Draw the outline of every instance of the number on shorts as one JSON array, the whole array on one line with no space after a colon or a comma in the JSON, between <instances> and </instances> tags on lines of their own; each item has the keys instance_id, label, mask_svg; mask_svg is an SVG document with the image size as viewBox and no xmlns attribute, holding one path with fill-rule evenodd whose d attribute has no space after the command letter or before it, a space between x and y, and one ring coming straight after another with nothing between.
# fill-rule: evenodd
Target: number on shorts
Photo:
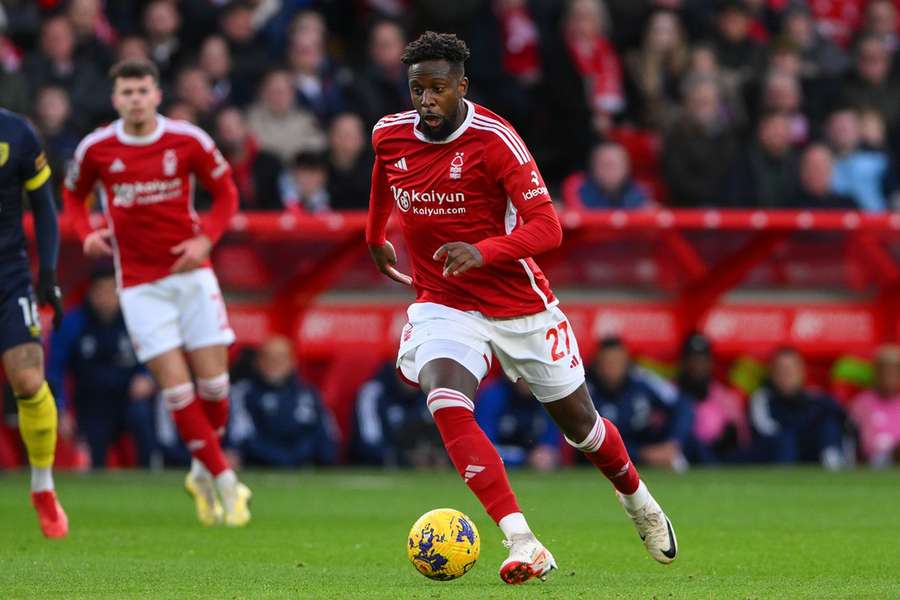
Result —
<instances>
[{"instance_id":1,"label":"number on shorts","mask_svg":"<svg viewBox=\"0 0 900 600\"><path fill-rule=\"evenodd\" d=\"M546 334L545 339L549 341L552 337L551 356L551 360L554 362L566 356L570 353L570 339L567 321L562 321L557 326L549 328ZM560 346L560 331L564 335L565 351L561 351Z\"/></svg>"},{"instance_id":2,"label":"number on shorts","mask_svg":"<svg viewBox=\"0 0 900 600\"><path fill-rule=\"evenodd\" d=\"M30 328L39 324L39 314L37 305L29 297L19 297L18 302L22 310L25 326Z\"/></svg>"}]
</instances>

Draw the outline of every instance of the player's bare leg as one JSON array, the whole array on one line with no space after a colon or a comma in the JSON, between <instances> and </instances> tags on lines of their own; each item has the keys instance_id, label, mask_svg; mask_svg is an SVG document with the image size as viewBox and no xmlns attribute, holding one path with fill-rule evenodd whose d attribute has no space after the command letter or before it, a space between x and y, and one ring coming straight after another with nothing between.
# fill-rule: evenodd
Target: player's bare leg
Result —
<instances>
[{"instance_id":1,"label":"player's bare leg","mask_svg":"<svg viewBox=\"0 0 900 600\"><path fill-rule=\"evenodd\" d=\"M460 475L507 537L505 543L510 549L510 557L501 565L500 576L505 582L513 584L522 583L536 577L543 577L556 566L553 557L533 535L518 505L499 454L474 419L474 397L479 381L465 366L451 359L439 358L428 362L423 366L418 376L421 388L427 394L429 407L451 460Z\"/></svg>"},{"instance_id":2,"label":"player's bare leg","mask_svg":"<svg viewBox=\"0 0 900 600\"><path fill-rule=\"evenodd\" d=\"M17 401L20 434L25 444L31 468L31 492L32 502L37 512L42 531L46 537L53 538L64 537L68 531L68 519L56 496L52 474L57 434L57 411L55 401L44 376L43 351L39 343L25 343L3 352L2 361L4 369Z\"/></svg>"},{"instance_id":3,"label":"player's bare leg","mask_svg":"<svg viewBox=\"0 0 900 600\"><path fill-rule=\"evenodd\" d=\"M226 473L229 469L217 437L209 423L196 397L195 389L187 362L181 349L172 349L149 360L147 364L161 389L166 408L170 411L179 434L194 458L204 466L213 477ZM186 488L195 498L198 519L205 525L212 525L222 520L222 510L216 499L214 489L210 495L200 490L198 494L186 484ZM230 478L235 477L232 471Z\"/></svg>"},{"instance_id":4,"label":"player's bare leg","mask_svg":"<svg viewBox=\"0 0 900 600\"><path fill-rule=\"evenodd\" d=\"M194 349L188 353L188 358L197 382L197 393L208 421L220 441L224 435L229 417L229 395L230 383L227 368L227 348L223 344ZM246 524L250 519L249 503L252 495L250 489L233 477L226 476L215 479L224 505L224 520L227 525L238 526ZM212 486L213 478L198 460L194 460L187 481L199 486L205 485Z\"/></svg>"},{"instance_id":5,"label":"player's bare leg","mask_svg":"<svg viewBox=\"0 0 900 600\"><path fill-rule=\"evenodd\" d=\"M544 407L559 426L570 444L585 454L586 458L604 473L615 488L618 497L626 512L633 521L648 552L658 562L665 564L672 562L677 555L677 542L671 523L655 500L650 494L630 459L618 430L613 423L598 414L583 383L575 392L559 400L545 403Z\"/></svg>"}]
</instances>

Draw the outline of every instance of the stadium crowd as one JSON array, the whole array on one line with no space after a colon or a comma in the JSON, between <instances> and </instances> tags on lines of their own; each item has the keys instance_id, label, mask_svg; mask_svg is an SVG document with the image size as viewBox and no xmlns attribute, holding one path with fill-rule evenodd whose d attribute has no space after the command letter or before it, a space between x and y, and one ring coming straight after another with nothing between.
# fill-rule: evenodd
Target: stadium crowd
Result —
<instances>
[{"instance_id":1,"label":"stadium crowd","mask_svg":"<svg viewBox=\"0 0 900 600\"><path fill-rule=\"evenodd\" d=\"M382 0L323 2L315 0L42 0L38 2L4 2L0 10L0 105L30 115L44 139L57 178L62 178L78 140L97 125L112 120L106 69L119 58L150 57L163 75L166 115L199 124L212 134L233 166L244 210L324 211L366 208L371 164L368 131L382 115L412 108L400 55L411 34L429 27L458 32L472 48L470 97L510 119L527 142L561 203L572 209L637 208L656 205L785 208L846 208L872 212L891 211L898 197L897 159L900 142L900 60L894 60L898 42L898 3L894 0L830 0L822 3L791 0L502 0L453 2Z\"/></svg>"},{"instance_id":2,"label":"stadium crowd","mask_svg":"<svg viewBox=\"0 0 900 600\"><path fill-rule=\"evenodd\" d=\"M243 210L323 212L366 209L372 158L367 133L381 115L411 108L401 53L411 34L429 28L458 32L472 48L470 98L508 117L528 144L561 204L571 210L638 209L664 204L677 207L843 208L874 212L892 211L900 197L897 158L900 154L899 2L892 0L835 0L809 3L790 0L507 0L318 2L314 0L43 0L0 4L0 106L29 115L44 143L58 185L81 137L112 118L106 69L118 59L146 56L162 72L166 115L198 124L212 134L233 169ZM871 389L838 400L808 385L802 357L789 347L774 352L762 385L740 391L715 377L713 352L706 337L694 334L685 343L681 363L669 379L638 364L620 339L606 337L590 363L589 384L599 412L619 426L631 455L648 464L684 471L690 464L812 461L837 469L858 457L878 467L896 460L900 446L900 349L883 347L875 358ZM235 463L287 467L344 462L405 467L446 466L447 458L420 393L400 381L389 363L359 390L350 425L341 433L314 386L300 378L291 343L275 337L235 366L229 451ZM74 309L51 339L48 378L65 409L63 436L83 440L95 467L105 466L121 433L128 432L139 465L188 463L151 380L132 354L109 270L95 271L84 304ZM476 417L507 463L551 470L575 457L527 389L496 376L481 389Z\"/></svg>"}]
</instances>

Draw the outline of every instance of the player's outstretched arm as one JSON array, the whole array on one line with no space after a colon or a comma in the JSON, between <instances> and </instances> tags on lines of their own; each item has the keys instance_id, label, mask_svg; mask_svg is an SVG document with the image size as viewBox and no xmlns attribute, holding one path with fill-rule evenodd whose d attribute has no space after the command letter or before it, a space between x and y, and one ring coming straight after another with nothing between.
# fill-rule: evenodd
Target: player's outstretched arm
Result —
<instances>
[{"instance_id":1,"label":"player's outstretched arm","mask_svg":"<svg viewBox=\"0 0 900 600\"><path fill-rule=\"evenodd\" d=\"M46 180L33 189L26 183L26 188L35 221L35 230L40 264L37 291L37 298L40 305L50 305L54 311L53 324L55 329L60 327L63 317L62 293L57 281L56 269L59 252L59 232L57 216L54 200L49 184ZM46 174L49 176L49 167Z\"/></svg>"}]
</instances>

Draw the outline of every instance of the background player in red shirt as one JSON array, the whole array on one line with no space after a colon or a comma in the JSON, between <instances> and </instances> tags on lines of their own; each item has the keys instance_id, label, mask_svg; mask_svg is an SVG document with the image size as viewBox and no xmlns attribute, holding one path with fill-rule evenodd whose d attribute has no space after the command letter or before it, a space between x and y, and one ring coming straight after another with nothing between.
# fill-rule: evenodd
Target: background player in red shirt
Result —
<instances>
[{"instance_id":1,"label":"background player in red shirt","mask_svg":"<svg viewBox=\"0 0 900 600\"><path fill-rule=\"evenodd\" d=\"M208 135L189 123L167 119L156 112L161 100L158 71L150 61L125 61L112 68L113 90L112 101L121 118L87 136L79 145L63 192L67 211L73 214L86 256L115 256L122 311L138 358L149 365L180 435L195 459L184 486L195 498L198 517L207 526L224 520L226 525L241 526L248 523L250 490L239 482L227 463L219 442L228 420L227 347L234 339L218 284L208 259L213 244L221 237L237 207L237 194L228 165ZM84 203L99 181L108 228L92 230ZM193 208L193 179L195 175L212 194L214 207L202 223Z\"/></svg>"},{"instance_id":2,"label":"background player in red shirt","mask_svg":"<svg viewBox=\"0 0 900 600\"><path fill-rule=\"evenodd\" d=\"M652 557L663 564L674 560L678 548L670 522L638 476L615 425L598 414L588 393L575 335L537 264L530 258L560 245L562 230L544 182L524 143L508 122L488 110L465 99L468 84L463 65L470 51L455 35L428 32L407 46L402 61L409 66L408 79L414 110L384 117L375 125L372 136L376 157L373 173L367 239L374 262L386 276L415 288L417 299L408 309L409 321L402 334L397 366L405 378L421 386L452 463L506 536L510 554L500 568L500 577L509 584L544 576L556 566L553 557L531 532L511 489L500 457L474 419L474 396L495 355L510 379L524 379L572 444L609 478ZM385 238L386 225L396 203L413 266L413 278L397 271L395 250Z\"/></svg>"}]
</instances>

